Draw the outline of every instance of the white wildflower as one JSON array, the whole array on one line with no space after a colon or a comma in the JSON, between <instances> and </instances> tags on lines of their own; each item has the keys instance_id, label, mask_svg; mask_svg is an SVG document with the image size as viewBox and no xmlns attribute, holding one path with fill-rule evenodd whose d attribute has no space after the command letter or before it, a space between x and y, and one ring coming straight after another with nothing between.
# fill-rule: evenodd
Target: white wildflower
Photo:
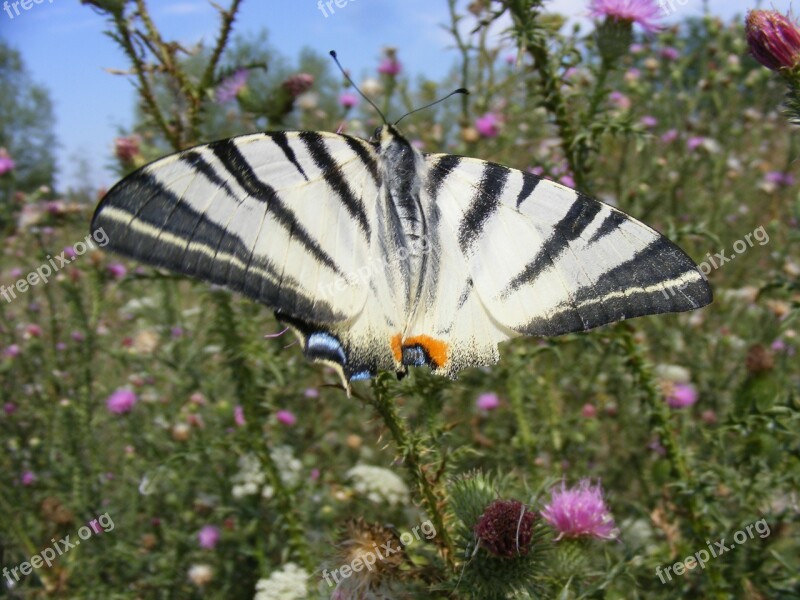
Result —
<instances>
[{"instance_id":1,"label":"white wildflower","mask_svg":"<svg viewBox=\"0 0 800 600\"><path fill-rule=\"evenodd\" d=\"M303 600L308 597L308 585L309 573L293 563L286 563L281 570L273 571L268 579L261 579L257 582L254 600Z\"/></svg>"},{"instance_id":2,"label":"white wildflower","mask_svg":"<svg viewBox=\"0 0 800 600\"><path fill-rule=\"evenodd\" d=\"M208 584L213 578L214 573L212 567L206 564L196 564L191 566L188 572L188 578L194 585L201 588Z\"/></svg>"},{"instance_id":3,"label":"white wildflower","mask_svg":"<svg viewBox=\"0 0 800 600\"><path fill-rule=\"evenodd\" d=\"M347 478L353 480L353 487L355 491L366 496L370 500L376 503L386 503L391 505L408 503L409 491L403 480L391 470L380 467L368 465L356 465L347 472Z\"/></svg>"},{"instance_id":4,"label":"white wildflower","mask_svg":"<svg viewBox=\"0 0 800 600\"><path fill-rule=\"evenodd\" d=\"M258 458L253 453L241 456L238 463L240 472L232 477L233 484L232 495L236 498L255 495L261 490L263 497L269 499L275 494L272 485L265 485L266 475L261 469ZM290 446L277 446L271 450L270 456L278 468L283 484L290 488L296 486L300 481L302 470L302 462L294 456Z\"/></svg>"},{"instance_id":5,"label":"white wildflower","mask_svg":"<svg viewBox=\"0 0 800 600\"><path fill-rule=\"evenodd\" d=\"M682 366L666 364L656 365L655 371L660 379L674 383L689 383L691 380L691 375L689 370Z\"/></svg>"},{"instance_id":6,"label":"white wildflower","mask_svg":"<svg viewBox=\"0 0 800 600\"><path fill-rule=\"evenodd\" d=\"M360 87L362 91L365 95L369 97L373 97L377 96L383 92L383 87L379 81L373 78L368 78L362 82Z\"/></svg>"}]
</instances>

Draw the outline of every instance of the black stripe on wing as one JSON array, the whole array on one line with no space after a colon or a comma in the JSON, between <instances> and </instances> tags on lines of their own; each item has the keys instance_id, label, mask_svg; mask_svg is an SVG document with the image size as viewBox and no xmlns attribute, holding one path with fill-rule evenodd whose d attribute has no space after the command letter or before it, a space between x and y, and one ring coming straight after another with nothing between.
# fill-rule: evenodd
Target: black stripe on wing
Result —
<instances>
[{"instance_id":1,"label":"black stripe on wing","mask_svg":"<svg viewBox=\"0 0 800 600\"><path fill-rule=\"evenodd\" d=\"M553 232L545 242L532 261L528 263L524 269L509 282L501 294L502 297L506 297L524 284L535 279L563 253L569 246L569 242L578 239L593 221L602 208L602 203L576 192L577 197L567 213L555 226Z\"/></svg>"},{"instance_id":2,"label":"black stripe on wing","mask_svg":"<svg viewBox=\"0 0 800 600\"><path fill-rule=\"evenodd\" d=\"M285 132L277 132L269 134L269 136L272 140L281 150L288 161L292 163L305 180L308 181L308 177L305 172L302 166L298 161L293 149L291 147L288 142L288 138Z\"/></svg>"},{"instance_id":3,"label":"black stripe on wing","mask_svg":"<svg viewBox=\"0 0 800 600\"><path fill-rule=\"evenodd\" d=\"M344 140L348 146L361 160L367 168L371 176L376 187L380 187L382 182L375 154L367 142L351 136L343 135Z\"/></svg>"},{"instance_id":4,"label":"black stripe on wing","mask_svg":"<svg viewBox=\"0 0 800 600\"><path fill-rule=\"evenodd\" d=\"M269 213L274 217L276 221L290 233L290 237L297 240L320 264L324 265L342 277L346 277L331 256L314 240L289 208L284 205L274 189L257 176L249 163L238 149L235 140L224 140L212 143L208 146L228 171L233 175L237 182L248 195L267 204Z\"/></svg>"},{"instance_id":5,"label":"black stripe on wing","mask_svg":"<svg viewBox=\"0 0 800 600\"><path fill-rule=\"evenodd\" d=\"M523 181L523 185L518 195L516 202L516 207L518 210L523 202L530 197L535 190L537 186L542 179L527 172L522 172Z\"/></svg>"},{"instance_id":6,"label":"black stripe on wing","mask_svg":"<svg viewBox=\"0 0 800 600\"><path fill-rule=\"evenodd\" d=\"M609 215L604 220L596 232L591 237L588 241L589 245L598 241L604 237L616 231L627 219L626 215L616 210L612 209Z\"/></svg>"},{"instance_id":7,"label":"black stripe on wing","mask_svg":"<svg viewBox=\"0 0 800 600\"><path fill-rule=\"evenodd\" d=\"M500 205L505 187L510 174L510 168L498 164L487 162L484 166L483 173L469 207L466 211L459 227L458 235L459 245L462 252L466 253L482 232L484 226L487 221Z\"/></svg>"},{"instance_id":8,"label":"black stripe on wing","mask_svg":"<svg viewBox=\"0 0 800 600\"><path fill-rule=\"evenodd\" d=\"M709 304L713 300L711 289L690 258L679 248L665 237L659 237L630 259L615 266L601 275L595 283L575 290L570 303L565 303L552 314L537 317L518 331L531 335L551 336L589 329L625 319L648 315L693 310Z\"/></svg>"},{"instance_id":9,"label":"black stripe on wing","mask_svg":"<svg viewBox=\"0 0 800 600\"><path fill-rule=\"evenodd\" d=\"M316 132L302 131L299 136L309 152L313 161L320 170L325 181L339 197L347 210L359 225L367 240L371 238L371 231L364 205L361 200L353 191L344 176L340 166L328 151L324 141L324 136Z\"/></svg>"},{"instance_id":10,"label":"black stripe on wing","mask_svg":"<svg viewBox=\"0 0 800 600\"><path fill-rule=\"evenodd\" d=\"M452 155L443 155L429 170L426 183L426 190L429 196L434 200L436 199L444 181L450 173L458 167L463 157Z\"/></svg>"}]
</instances>

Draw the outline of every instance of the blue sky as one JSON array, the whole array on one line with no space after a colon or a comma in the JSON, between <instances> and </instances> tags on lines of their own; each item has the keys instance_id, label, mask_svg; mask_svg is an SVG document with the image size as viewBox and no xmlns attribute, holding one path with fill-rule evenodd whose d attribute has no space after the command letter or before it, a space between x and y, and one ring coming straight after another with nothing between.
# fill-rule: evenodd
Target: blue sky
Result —
<instances>
[{"instance_id":1,"label":"blue sky","mask_svg":"<svg viewBox=\"0 0 800 600\"><path fill-rule=\"evenodd\" d=\"M75 182L74 157L79 155L87 157L92 169L92 184L103 185L114 184L114 175L107 170L113 141L118 129L131 125L135 94L127 78L108 74L105 68L126 69L128 65L117 47L103 32L106 27L104 19L76 0L38 0L31 7L10 18L6 12L0 10L0 36L21 52L28 70L36 81L48 87L55 104L55 130L60 143L58 183L62 187ZM335 47L346 66L354 73L363 75L373 72L384 46L397 46L407 74L423 74L435 78L443 76L455 58L450 39L440 25L448 21L446 0L351 0L326 18L318 8L316 0L244 0L234 32L245 33L268 29L272 45L286 57L295 58L302 47L310 47L322 54ZM206 0L150 0L152 15L167 38L175 38L189 45L202 39L212 44L217 24L217 13ZM756 0L673 0L677 10L671 20L701 13L705 4L711 13L728 19L760 4ZM549 4L551 10L582 20L589 0L556 0ZM790 2L774 0L768 6L788 11ZM217 0L226 7L230 0Z\"/></svg>"}]
</instances>

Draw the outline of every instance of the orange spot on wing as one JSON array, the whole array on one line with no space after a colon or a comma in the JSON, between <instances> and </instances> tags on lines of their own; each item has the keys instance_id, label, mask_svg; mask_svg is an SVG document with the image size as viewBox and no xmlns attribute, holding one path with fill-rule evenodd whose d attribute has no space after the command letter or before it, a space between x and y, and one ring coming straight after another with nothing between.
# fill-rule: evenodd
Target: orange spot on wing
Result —
<instances>
[{"instance_id":1,"label":"orange spot on wing","mask_svg":"<svg viewBox=\"0 0 800 600\"><path fill-rule=\"evenodd\" d=\"M435 368L439 368L446 364L448 357L448 344L442 340L438 340L426 335L419 335L404 340L403 346L409 346L418 345L422 347L430 358L433 363Z\"/></svg>"},{"instance_id":2,"label":"orange spot on wing","mask_svg":"<svg viewBox=\"0 0 800 600\"><path fill-rule=\"evenodd\" d=\"M391 347L393 355L396 361L402 362L402 337L400 332L391 338Z\"/></svg>"}]
</instances>

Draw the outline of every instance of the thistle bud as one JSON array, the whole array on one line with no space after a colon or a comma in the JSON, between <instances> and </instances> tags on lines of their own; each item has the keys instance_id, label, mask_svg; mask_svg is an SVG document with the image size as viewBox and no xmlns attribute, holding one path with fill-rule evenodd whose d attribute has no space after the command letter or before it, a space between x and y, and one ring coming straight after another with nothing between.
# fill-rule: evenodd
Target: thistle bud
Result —
<instances>
[{"instance_id":1,"label":"thistle bud","mask_svg":"<svg viewBox=\"0 0 800 600\"><path fill-rule=\"evenodd\" d=\"M774 71L795 70L800 64L800 30L793 20L777 11L773 10L751 10L746 17L746 35L751 55L764 66Z\"/></svg>"},{"instance_id":2,"label":"thistle bud","mask_svg":"<svg viewBox=\"0 0 800 600\"><path fill-rule=\"evenodd\" d=\"M514 500L494 500L484 511L475 527L475 533L480 541L480 545L496 556L508 558L528 554L532 539L532 530L535 518L534 513L527 511L525 507L521 502Z\"/></svg>"}]
</instances>

